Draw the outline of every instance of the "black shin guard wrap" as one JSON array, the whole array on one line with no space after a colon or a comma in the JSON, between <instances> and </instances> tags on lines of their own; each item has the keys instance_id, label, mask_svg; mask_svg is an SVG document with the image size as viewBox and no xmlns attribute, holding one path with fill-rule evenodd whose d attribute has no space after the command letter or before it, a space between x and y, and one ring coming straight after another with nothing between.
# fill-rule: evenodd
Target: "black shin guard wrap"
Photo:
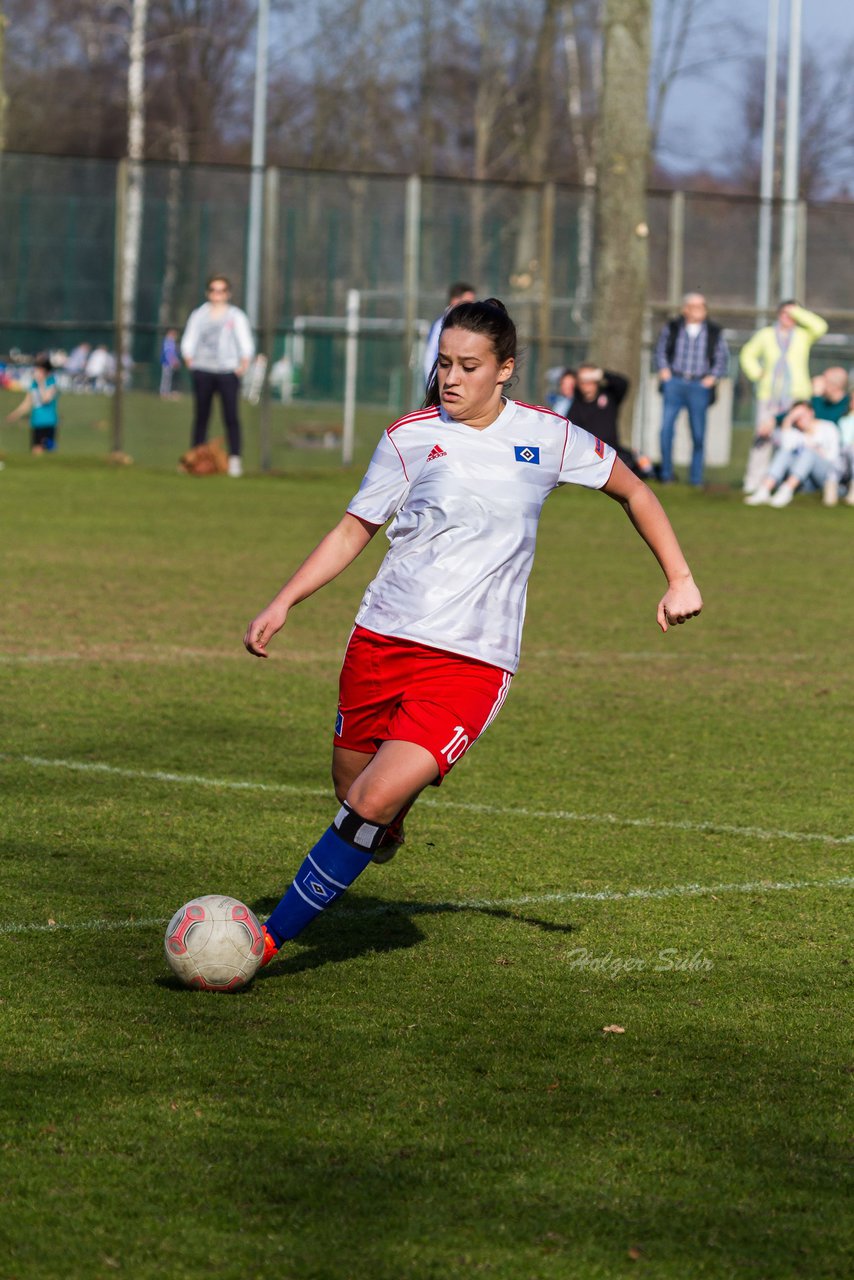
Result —
<instances>
[{"instance_id":1,"label":"black shin guard wrap","mask_svg":"<svg viewBox=\"0 0 854 1280\"><path fill-rule=\"evenodd\" d=\"M338 836L360 850L371 853L377 849L388 827L367 821L345 802L332 823Z\"/></svg>"}]
</instances>

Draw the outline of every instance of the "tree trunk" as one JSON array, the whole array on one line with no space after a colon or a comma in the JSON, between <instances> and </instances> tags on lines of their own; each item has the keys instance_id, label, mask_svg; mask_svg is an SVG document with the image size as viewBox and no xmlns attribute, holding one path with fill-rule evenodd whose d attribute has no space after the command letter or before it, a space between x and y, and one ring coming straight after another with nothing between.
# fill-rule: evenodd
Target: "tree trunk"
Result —
<instances>
[{"instance_id":1,"label":"tree trunk","mask_svg":"<svg viewBox=\"0 0 854 1280\"><path fill-rule=\"evenodd\" d=\"M651 0L606 0L604 62L598 183L596 281L592 333L592 358L601 365L623 373L631 379L632 388L624 409L624 438L629 437L635 394L641 370L641 342L648 274L648 231L646 221L646 189L649 159L649 137L647 98L650 52Z\"/></svg>"},{"instance_id":2,"label":"tree trunk","mask_svg":"<svg viewBox=\"0 0 854 1280\"><path fill-rule=\"evenodd\" d=\"M471 264L470 275L478 292L482 291L485 268L485 250L484 227L487 210L487 196L484 184L489 176L490 151L502 96L506 89L500 57L495 44L495 34L491 26L489 5L481 0L477 15L477 36L480 56L476 91L473 110L473 164L472 175L476 181L471 188Z\"/></svg>"},{"instance_id":3,"label":"tree trunk","mask_svg":"<svg viewBox=\"0 0 854 1280\"><path fill-rule=\"evenodd\" d=\"M158 313L158 331L160 338L169 327L182 327L184 317L176 314L176 290L180 247L182 192L185 183L189 150L186 134L181 126L177 126L174 132L171 149L174 162L170 167L167 183L165 261Z\"/></svg>"},{"instance_id":4,"label":"tree trunk","mask_svg":"<svg viewBox=\"0 0 854 1280\"><path fill-rule=\"evenodd\" d=\"M579 207L578 217L576 282L571 310L571 319L583 331L589 322L593 291L594 242L598 139L595 118L591 126L586 126L582 88L582 66L576 25L574 0L565 0L563 7L564 31L564 48L567 66L567 111L577 166L584 190ZM601 69L598 53L600 47L598 39L588 53L592 63L590 78L599 98L601 91Z\"/></svg>"}]
</instances>

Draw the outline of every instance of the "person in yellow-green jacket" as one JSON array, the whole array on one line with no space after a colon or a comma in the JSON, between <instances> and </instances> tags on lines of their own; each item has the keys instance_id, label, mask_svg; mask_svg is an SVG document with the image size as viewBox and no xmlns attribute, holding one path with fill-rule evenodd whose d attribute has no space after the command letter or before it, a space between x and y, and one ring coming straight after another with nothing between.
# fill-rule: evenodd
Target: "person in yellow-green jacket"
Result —
<instances>
[{"instance_id":1,"label":"person in yellow-green jacket","mask_svg":"<svg viewBox=\"0 0 854 1280\"><path fill-rule=\"evenodd\" d=\"M796 401L809 400L812 394L809 367L811 345L827 332L828 324L823 318L803 307L794 300L786 300L779 305L775 323L759 329L741 349L740 367L756 389L756 434L749 455L743 486L745 493L754 493L770 465L777 415L788 411Z\"/></svg>"}]
</instances>

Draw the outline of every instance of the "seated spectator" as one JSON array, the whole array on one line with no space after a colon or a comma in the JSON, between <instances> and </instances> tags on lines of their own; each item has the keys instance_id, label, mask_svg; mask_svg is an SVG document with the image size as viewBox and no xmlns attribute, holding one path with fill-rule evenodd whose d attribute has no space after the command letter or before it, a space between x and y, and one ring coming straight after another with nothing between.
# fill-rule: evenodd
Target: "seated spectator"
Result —
<instances>
[{"instance_id":1,"label":"seated spectator","mask_svg":"<svg viewBox=\"0 0 854 1280\"><path fill-rule=\"evenodd\" d=\"M629 389L629 381L624 375L602 369L594 364L587 362L580 365L577 372L576 394L571 407L571 421L614 448L620 458L637 475L649 475L652 468L648 459L636 457L631 450L622 446L619 439L618 415L620 407Z\"/></svg>"},{"instance_id":2,"label":"seated spectator","mask_svg":"<svg viewBox=\"0 0 854 1280\"><path fill-rule=\"evenodd\" d=\"M85 389L86 381L86 368L92 346L87 342L82 342L73 348L66 359L63 370L68 386L71 390L77 391Z\"/></svg>"},{"instance_id":3,"label":"seated spectator","mask_svg":"<svg viewBox=\"0 0 854 1280\"><path fill-rule=\"evenodd\" d=\"M115 370L115 362L106 345L101 344L91 351L86 363L85 372L86 385L89 390L97 392L103 392L111 388Z\"/></svg>"},{"instance_id":4,"label":"seated spectator","mask_svg":"<svg viewBox=\"0 0 854 1280\"><path fill-rule=\"evenodd\" d=\"M849 412L848 372L842 367L830 367L812 380L812 405L818 418L836 423Z\"/></svg>"},{"instance_id":5,"label":"seated spectator","mask_svg":"<svg viewBox=\"0 0 854 1280\"><path fill-rule=\"evenodd\" d=\"M837 469L840 451L840 438L838 429L834 424L817 418L811 403L799 400L783 417L778 434L778 446L767 473L753 493L743 500L749 506L768 504L777 508L788 506L799 486L809 481L822 488L826 505L835 505L837 490Z\"/></svg>"},{"instance_id":6,"label":"seated spectator","mask_svg":"<svg viewBox=\"0 0 854 1280\"><path fill-rule=\"evenodd\" d=\"M850 506L854 506L854 393L848 401L849 412L839 420L838 427L840 438L840 456L838 470L838 477L841 483L846 486L845 503Z\"/></svg>"},{"instance_id":7,"label":"seated spectator","mask_svg":"<svg viewBox=\"0 0 854 1280\"><path fill-rule=\"evenodd\" d=\"M547 397L547 406L565 418L569 418L576 391L576 373L574 369L567 368L560 374L557 390L550 393Z\"/></svg>"}]
</instances>

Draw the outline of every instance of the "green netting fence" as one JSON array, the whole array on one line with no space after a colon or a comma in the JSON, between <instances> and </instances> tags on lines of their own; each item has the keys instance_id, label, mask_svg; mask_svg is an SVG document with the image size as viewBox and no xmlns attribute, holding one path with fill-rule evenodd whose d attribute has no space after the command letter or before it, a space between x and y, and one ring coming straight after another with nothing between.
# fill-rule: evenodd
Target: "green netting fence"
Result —
<instances>
[{"instance_id":1,"label":"green netting fence","mask_svg":"<svg viewBox=\"0 0 854 1280\"><path fill-rule=\"evenodd\" d=\"M350 359L355 390L357 448L368 444L383 421L416 405L422 392L420 353L426 329L445 304L449 281L469 278L480 294L504 297L519 327L523 348L518 395L541 400L553 370L586 356L595 278L592 250L595 209L592 194L561 184L522 185L285 169L265 173L266 226L262 256L259 342L271 380L267 449L261 441L262 406L244 406L249 452L271 465L284 465L295 449L336 452L341 432ZM114 162L9 154L0 156L0 357L11 371L37 350L68 352L80 343L117 347L117 224L127 170ZM143 199L138 273L129 331L130 385L123 411L132 449L141 461L172 457L187 434L188 404L154 402L160 378L159 353L165 329L182 325L203 298L205 279L214 271L230 276L236 302L244 301L251 173L247 168L145 164L142 171ZM686 288L703 289L736 348L758 322L755 304L758 201L736 196L652 192L649 197L650 335ZM845 249L854 228L854 203L802 206L798 291L809 306L830 317L832 337L816 351L816 366L852 358L848 335L854 332L854 261ZM95 452L105 445L103 421L113 417L113 409L83 394L63 396L63 422L98 421L97 433L68 430L65 447ZM749 417L747 388L737 387L736 414ZM345 318L357 290L356 335ZM178 374L176 391L187 393L187 376ZM775 236L779 237L780 209L774 207Z\"/></svg>"}]
</instances>

